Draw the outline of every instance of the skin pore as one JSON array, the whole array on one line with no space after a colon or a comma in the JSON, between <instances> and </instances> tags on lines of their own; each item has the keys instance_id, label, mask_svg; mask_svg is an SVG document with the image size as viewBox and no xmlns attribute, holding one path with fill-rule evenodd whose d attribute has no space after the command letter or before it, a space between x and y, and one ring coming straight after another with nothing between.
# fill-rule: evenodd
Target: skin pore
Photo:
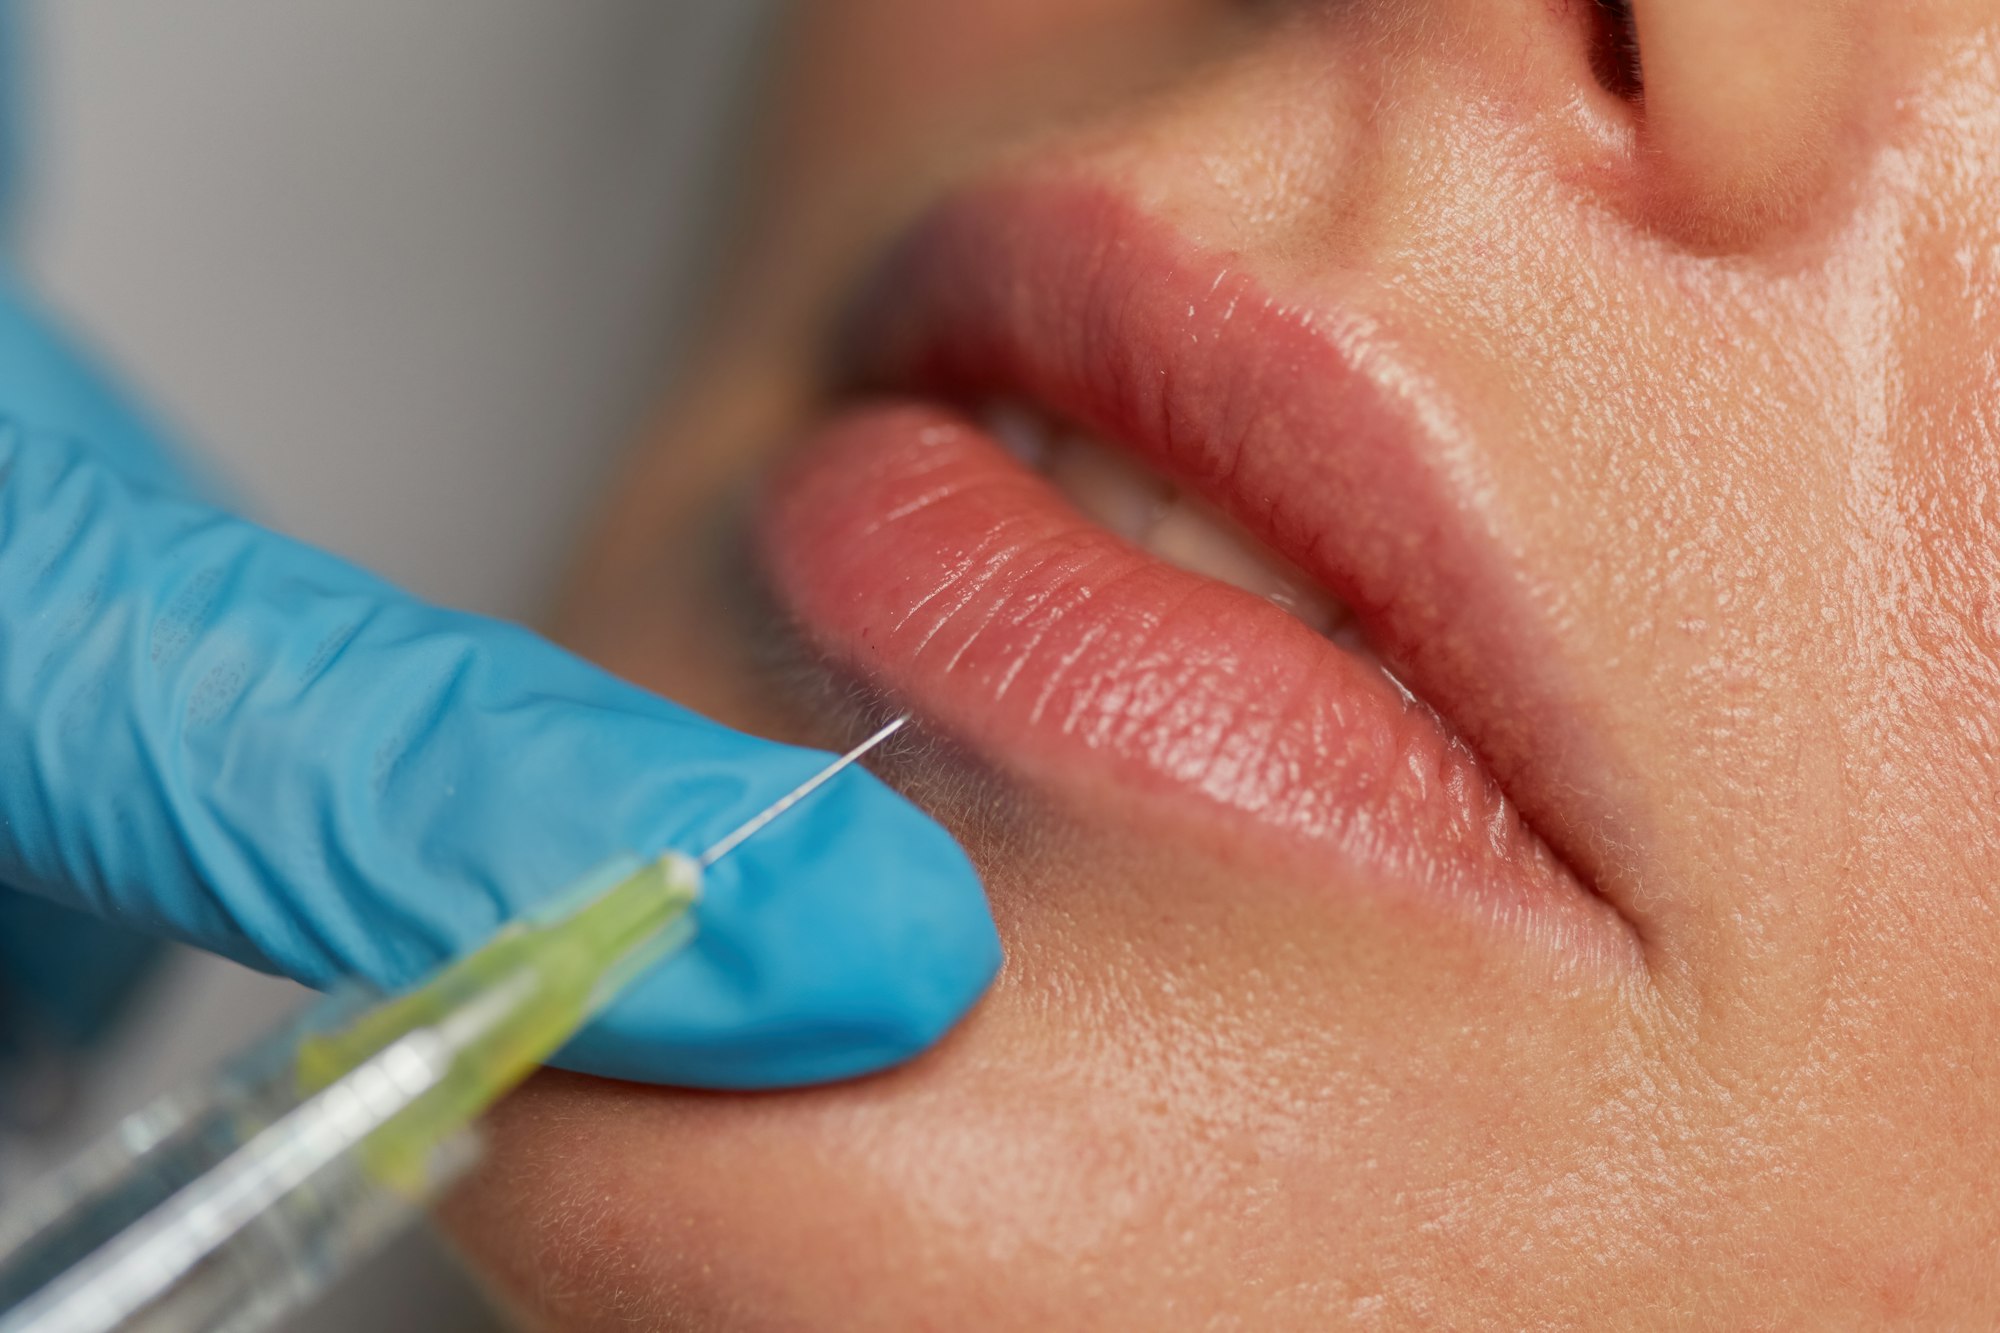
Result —
<instances>
[{"instance_id":1,"label":"skin pore","mask_svg":"<svg viewBox=\"0 0 2000 1333\"><path fill-rule=\"evenodd\" d=\"M905 682L845 653L756 519L786 504L760 488L864 381L950 414L980 406L843 331L913 298L874 271L914 222L955 201L972 233L1030 199L1082 200L1199 268L1239 274L1263 302L1422 405L1447 528L1485 551L1486 605L1424 601L1427 543L1356 611L1370 645L1474 761L1615 943L1593 954L1390 888L1375 861L1311 849L956 725L919 692L931 742L885 769L942 817L981 862L1010 957L994 993L937 1051L902 1071L836 1088L758 1096L683 1093L546 1074L496 1115L493 1161L449 1212L459 1240L530 1320L550 1328L1964 1327L2000 1311L2000 987L2000 188L2000 0L1640 0L1627 11L1590 0L830 0L798 9L703 350L585 551L559 630L570 643L636 681L749 730L833 744L812 659L897 700ZM1352 424L1328 419L1278 437L1247 431L1242 453L1318 448ZM1302 534L1336 550L1380 508L1364 490L1337 530ZM775 632L793 665L769 670Z\"/></svg>"}]
</instances>

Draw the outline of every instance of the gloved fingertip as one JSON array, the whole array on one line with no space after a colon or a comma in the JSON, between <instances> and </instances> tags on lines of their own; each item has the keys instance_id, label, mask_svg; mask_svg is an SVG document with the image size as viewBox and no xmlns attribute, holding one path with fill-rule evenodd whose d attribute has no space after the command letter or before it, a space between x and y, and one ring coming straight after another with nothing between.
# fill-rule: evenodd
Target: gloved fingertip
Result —
<instances>
[{"instance_id":1,"label":"gloved fingertip","mask_svg":"<svg viewBox=\"0 0 2000 1333\"><path fill-rule=\"evenodd\" d=\"M969 858L942 826L869 774L845 775L713 869L704 888L695 942L643 980L562 1054L565 1067L622 1078L723 1090L793 1086L864 1075L908 1061L935 1045L975 1006L1003 965L1002 945L981 882Z\"/></svg>"},{"instance_id":2,"label":"gloved fingertip","mask_svg":"<svg viewBox=\"0 0 2000 1333\"><path fill-rule=\"evenodd\" d=\"M868 980L881 1021L883 1052L877 1067L913 1058L941 1040L987 991L1003 963L1003 949L983 885L969 857L942 825L869 775L854 802L870 813L834 832L835 864L852 867L849 877L873 882L853 889L864 949L870 947L889 965ZM858 949L853 959L858 970L865 953Z\"/></svg>"}]
</instances>

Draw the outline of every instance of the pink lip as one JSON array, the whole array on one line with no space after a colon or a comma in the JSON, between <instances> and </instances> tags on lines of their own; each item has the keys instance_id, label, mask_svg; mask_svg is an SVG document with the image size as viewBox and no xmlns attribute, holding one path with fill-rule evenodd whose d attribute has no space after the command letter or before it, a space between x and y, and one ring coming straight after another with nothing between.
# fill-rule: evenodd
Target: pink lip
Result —
<instances>
[{"instance_id":1,"label":"pink lip","mask_svg":"<svg viewBox=\"0 0 2000 1333\"><path fill-rule=\"evenodd\" d=\"M820 432L770 483L759 528L771 580L816 647L1014 776L1080 802L1136 800L1161 829L1213 831L1246 855L1303 851L1334 880L1463 909L1590 952L1631 946L1624 923L1526 826L1469 746L1379 672L1259 598L1172 567L1089 522L1049 485L949 407L904 400L852 408ZM1468 510L1446 414L1396 347L1360 316L1312 315L1276 302L1224 256L1202 253L1111 195L1083 187L1006 187L959 195L935 212L894 255L855 336L871 381L956 402L1026 397L1083 424L1218 505L1349 605L1388 657L1448 680L1468 653L1486 680L1529 657L1527 638L1508 618L1498 548Z\"/></svg>"}]
</instances>

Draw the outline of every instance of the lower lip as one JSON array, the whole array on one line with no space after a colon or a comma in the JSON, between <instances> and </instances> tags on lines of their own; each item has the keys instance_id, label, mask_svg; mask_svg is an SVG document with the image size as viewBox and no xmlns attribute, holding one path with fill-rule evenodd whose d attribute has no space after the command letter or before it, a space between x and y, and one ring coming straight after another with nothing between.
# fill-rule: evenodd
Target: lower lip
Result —
<instances>
[{"instance_id":1,"label":"lower lip","mask_svg":"<svg viewBox=\"0 0 2000 1333\"><path fill-rule=\"evenodd\" d=\"M809 642L842 672L908 704L937 729L1036 790L1096 809L1116 799L1137 801L1151 828L1211 828L1237 847L1304 852L1335 880L1438 903L1583 944L1607 938L1608 907L1580 885L1525 826L1469 753L1379 671L1258 597L1168 565L1086 519L1051 485L962 418L929 405L893 404L855 408L829 424L774 477L765 495L758 540L768 576Z\"/></svg>"}]
</instances>

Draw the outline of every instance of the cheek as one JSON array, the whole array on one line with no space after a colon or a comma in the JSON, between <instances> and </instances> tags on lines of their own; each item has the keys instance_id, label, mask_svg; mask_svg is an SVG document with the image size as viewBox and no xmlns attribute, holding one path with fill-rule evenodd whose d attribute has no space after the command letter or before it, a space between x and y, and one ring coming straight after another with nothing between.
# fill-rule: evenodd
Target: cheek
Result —
<instances>
[{"instance_id":1,"label":"cheek","mask_svg":"<svg viewBox=\"0 0 2000 1333\"><path fill-rule=\"evenodd\" d=\"M1176 1253L1194 1220L1180 1214L1217 1181L1186 1152L1162 1152L1156 1138L1178 1132L1158 1115L1135 1120L1128 1076L1111 1068L1095 1088L1055 1059L1007 1057L1009 1019L993 1009L916 1067L862 1084L801 1094L692 1096L549 1076L511 1102L493 1126L496 1165L455 1203L451 1215L460 1236L518 1301L566 1331L686 1320L691 1327L916 1327L945 1316L953 1327L1048 1328L1097 1306L1105 1280L1128 1283L1132 1274L1170 1272L1182 1298L1227 1292L1226 1274L1197 1254Z\"/></svg>"},{"instance_id":2,"label":"cheek","mask_svg":"<svg viewBox=\"0 0 2000 1333\"><path fill-rule=\"evenodd\" d=\"M1592 1181L1576 1207L1617 1212L1617 1192L1599 1178L1590 1123L1609 1073L1596 1053L1627 1043L1597 1005L1551 999L1546 977L1518 975L1409 923L1334 918L1321 901L1286 906L1285 889L1179 868L1178 880L1140 855L1099 853L1061 878L1014 866L993 884L1011 961L1001 984L967 1024L922 1061L883 1077L808 1093L695 1095L546 1074L493 1117L493 1160L448 1212L455 1233L508 1293L555 1328L918 1328L1195 1327L1241 1314L1248 1280L1272 1326L1312 1327L1391 1283L1446 1294L1464 1254L1515 1253L1518 1281L1537 1282L1536 1220L1507 1206ZM1523 1143L1547 1160L1547 1178L1514 1180ZM1498 1278L1477 1294L1498 1300Z\"/></svg>"},{"instance_id":3,"label":"cheek","mask_svg":"<svg viewBox=\"0 0 2000 1333\"><path fill-rule=\"evenodd\" d=\"M1176 1326L1192 1312L1224 1312L1240 1299L1234 1265L1246 1248L1265 1254L1262 1279L1298 1283L1325 1277L1325 1256L1300 1253L1301 1235L1340 1250L1338 1231L1312 1200L1334 1196L1339 1181L1267 1168L1219 1127L1240 1117L1225 1106L1195 1119L1170 1088L1141 1093L1126 1070L1106 1065L1081 1076L1060 1061L992 1063L993 1022L977 1024L923 1065L855 1088L753 1098L681 1096L550 1079L516 1099L494 1126L498 1164L452 1210L460 1235L517 1300L566 1331L685 1319L691 1326L1039 1329L1068 1326Z\"/></svg>"},{"instance_id":4,"label":"cheek","mask_svg":"<svg viewBox=\"0 0 2000 1333\"><path fill-rule=\"evenodd\" d=\"M1180 1031L1197 1020L1225 1045L1243 1041L1159 998L1161 967L1133 960L1149 946L1106 947L1107 920L1087 905L1059 906L1016 870L995 875L996 907L1013 959L995 993L938 1049L907 1068L854 1084L796 1093L704 1096L547 1074L493 1116L491 1163L448 1212L455 1233L519 1303L565 1331L685 1320L690 1327L918 1327L947 1316L951 1327L1057 1328L1105 1300L1109 1282L1129 1301L1135 1275L1169 1273L1181 1299L1222 1301L1231 1289L1219 1249L1190 1243L1218 1223L1196 1209L1241 1171L1199 1128L1242 1118L1243 1085L1219 1085L1208 1052Z\"/></svg>"},{"instance_id":5,"label":"cheek","mask_svg":"<svg viewBox=\"0 0 2000 1333\"><path fill-rule=\"evenodd\" d=\"M1617 789L1606 806L1646 815L1631 841L1704 859L1723 849L1754 849L1728 866L1687 860L1648 867L1679 882L1713 882L1747 873L1798 883L1815 878L1830 855L1818 824L1837 776L1835 713L1857 664L1843 656L1838 628L1866 622L1856 570L1851 492L1870 384L1860 381L1828 313L1834 298L1823 275L1728 278L1699 257L1664 257L1611 219L1577 214L1528 178L1495 221L1440 203L1419 262L1393 278L1398 294L1414 296L1482 448L1508 546L1526 552L1524 593L1560 631L1563 651L1550 679L1591 727ZM1492 187L1464 180L1461 198L1491 197ZM1504 218L1532 219L1516 232Z\"/></svg>"}]
</instances>

